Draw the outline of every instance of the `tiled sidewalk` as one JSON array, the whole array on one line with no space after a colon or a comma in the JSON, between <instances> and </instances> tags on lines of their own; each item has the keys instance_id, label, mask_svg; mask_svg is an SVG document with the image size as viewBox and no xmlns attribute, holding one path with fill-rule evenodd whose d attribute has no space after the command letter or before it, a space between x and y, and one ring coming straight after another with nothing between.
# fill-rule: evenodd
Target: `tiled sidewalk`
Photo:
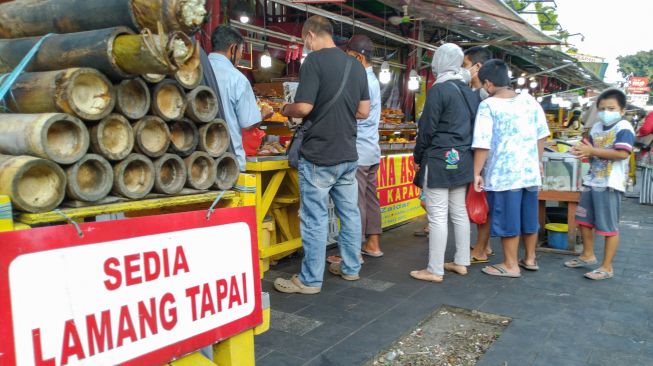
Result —
<instances>
[{"instance_id":1,"label":"tiled sidewalk","mask_svg":"<svg viewBox=\"0 0 653 366\"><path fill-rule=\"evenodd\" d=\"M270 292L273 315L271 330L256 338L257 364L261 366L324 365L362 365L443 304L513 317L512 323L478 364L490 366L516 365L653 365L653 224L653 206L639 206L635 200L627 199L623 205L622 244L616 258L615 278L599 283L582 278L583 269L566 269L561 264L568 256L539 253L540 272L526 273L519 279L492 278L481 273L479 265L473 266L468 276L447 275L443 284L434 284L410 279L408 271L425 267L428 249L426 238L416 238L411 234L424 223L416 222L388 232L383 237L384 259L366 259L359 282L347 282L326 273L322 293L318 295L282 295L273 289L272 282L277 276L287 276L299 270L300 258L286 259L265 275L264 290ZM600 240L597 246L602 252L603 244ZM493 247L499 250L499 244L493 241Z\"/></svg>"}]
</instances>

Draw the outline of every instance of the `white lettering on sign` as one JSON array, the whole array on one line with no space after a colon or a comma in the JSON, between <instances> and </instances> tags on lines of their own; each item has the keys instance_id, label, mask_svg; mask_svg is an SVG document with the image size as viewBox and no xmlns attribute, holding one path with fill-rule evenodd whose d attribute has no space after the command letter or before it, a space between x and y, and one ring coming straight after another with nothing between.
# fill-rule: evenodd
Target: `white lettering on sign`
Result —
<instances>
[{"instance_id":1,"label":"white lettering on sign","mask_svg":"<svg viewBox=\"0 0 653 366\"><path fill-rule=\"evenodd\" d=\"M21 255L11 263L9 272L17 364L41 366L80 365L115 365L235 321L252 313L255 307L253 262L249 227L244 222L226 225L180 231Z\"/></svg>"}]
</instances>

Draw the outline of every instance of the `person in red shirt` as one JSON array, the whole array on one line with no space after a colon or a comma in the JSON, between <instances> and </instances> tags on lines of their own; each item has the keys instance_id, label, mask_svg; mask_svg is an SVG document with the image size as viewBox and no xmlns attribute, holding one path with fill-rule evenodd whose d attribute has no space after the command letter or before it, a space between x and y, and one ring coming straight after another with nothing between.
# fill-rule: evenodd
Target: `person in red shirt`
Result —
<instances>
[{"instance_id":1,"label":"person in red shirt","mask_svg":"<svg viewBox=\"0 0 653 366\"><path fill-rule=\"evenodd\" d=\"M653 134L653 112L649 112L645 119L644 124L638 129L637 134L638 137L643 137L648 135Z\"/></svg>"}]
</instances>

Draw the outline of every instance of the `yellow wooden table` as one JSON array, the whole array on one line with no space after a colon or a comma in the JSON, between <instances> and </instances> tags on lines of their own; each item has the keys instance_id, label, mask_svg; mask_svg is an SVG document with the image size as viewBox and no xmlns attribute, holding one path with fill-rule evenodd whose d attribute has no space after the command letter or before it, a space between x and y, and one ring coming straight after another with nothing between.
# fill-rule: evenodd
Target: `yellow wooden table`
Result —
<instances>
[{"instance_id":1,"label":"yellow wooden table","mask_svg":"<svg viewBox=\"0 0 653 366\"><path fill-rule=\"evenodd\" d=\"M237 188L248 192L252 195L251 202L243 195L244 202L255 205L256 209L259 243L259 254L261 261L261 268L262 274L269 269L270 259L276 259L291 254L302 246L300 231L299 214L299 184L297 171L289 166L287 159L269 161L247 162L246 168L248 179L239 181Z\"/></svg>"}]
</instances>

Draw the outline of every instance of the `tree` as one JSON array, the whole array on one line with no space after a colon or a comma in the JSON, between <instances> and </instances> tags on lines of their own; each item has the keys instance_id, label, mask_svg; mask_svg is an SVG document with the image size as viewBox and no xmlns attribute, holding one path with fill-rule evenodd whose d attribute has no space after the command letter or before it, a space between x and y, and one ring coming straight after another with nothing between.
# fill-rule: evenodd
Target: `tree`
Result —
<instances>
[{"instance_id":1,"label":"tree","mask_svg":"<svg viewBox=\"0 0 653 366\"><path fill-rule=\"evenodd\" d=\"M649 79L649 87L653 88L653 49L648 51L641 51L633 55L619 56L617 59L619 63L619 70L625 77L632 74L633 76L648 77Z\"/></svg>"}]
</instances>

